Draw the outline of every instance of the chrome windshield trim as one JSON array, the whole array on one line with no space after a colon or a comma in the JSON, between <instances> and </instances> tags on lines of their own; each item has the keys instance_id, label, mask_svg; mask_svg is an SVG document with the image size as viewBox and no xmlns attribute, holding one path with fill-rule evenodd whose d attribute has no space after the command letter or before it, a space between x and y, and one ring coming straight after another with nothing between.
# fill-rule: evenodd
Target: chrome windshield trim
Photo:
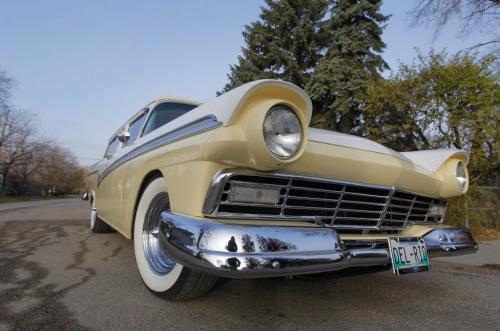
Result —
<instances>
[{"instance_id":1,"label":"chrome windshield trim","mask_svg":"<svg viewBox=\"0 0 500 331\"><path fill-rule=\"evenodd\" d=\"M98 186L103 181L106 176L119 167L129 161L146 153L174 142L218 127L223 124L215 115L211 114L200 118L168 132L142 144L134 147L129 152L118 158L111 163L100 173L98 173Z\"/></svg>"}]
</instances>

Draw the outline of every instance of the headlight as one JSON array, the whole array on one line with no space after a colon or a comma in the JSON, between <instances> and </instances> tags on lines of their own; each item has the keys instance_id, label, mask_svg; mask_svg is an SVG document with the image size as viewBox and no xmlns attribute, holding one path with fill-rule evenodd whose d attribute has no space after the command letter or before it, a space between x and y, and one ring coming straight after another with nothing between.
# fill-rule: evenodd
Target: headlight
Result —
<instances>
[{"instance_id":1,"label":"headlight","mask_svg":"<svg viewBox=\"0 0 500 331\"><path fill-rule=\"evenodd\" d=\"M467 177L465 168L463 164L463 162L458 162L456 170L456 177L458 186L461 191L462 191L466 188L467 182Z\"/></svg>"},{"instance_id":2,"label":"headlight","mask_svg":"<svg viewBox=\"0 0 500 331\"><path fill-rule=\"evenodd\" d=\"M300 120L293 110L286 106L282 105L278 105L270 109L264 121L264 137L267 147L272 153L272 154L281 159L288 159L298 152L302 144L303 136L302 126Z\"/></svg>"}]
</instances>

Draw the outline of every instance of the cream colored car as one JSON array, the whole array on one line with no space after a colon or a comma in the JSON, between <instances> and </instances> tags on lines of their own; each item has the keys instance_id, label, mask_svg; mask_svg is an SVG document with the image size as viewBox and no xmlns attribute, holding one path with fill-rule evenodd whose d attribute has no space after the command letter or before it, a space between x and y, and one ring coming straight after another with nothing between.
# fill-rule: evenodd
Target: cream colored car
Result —
<instances>
[{"instance_id":1,"label":"cream colored car","mask_svg":"<svg viewBox=\"0 0 500 331\"><path fill-rule=\"evenodd\" d=\"M260 80L243 85L205 104L178 98L159 98L142 109L113 134L103 160L95 165L88 176L91 211L90 226L93 232L106 232L112 228L133 241L138 270L146 286L155 293L169 299L185 299L198 296L211 289L218 277L241 278L273 277L336 271L348 268L392 268L395 274L429 270L429 256L475 252L478 246L467 229L449 227L442 224L446 210L445 198L462 195L468 190L467 153L457 150L436 150L399 153L367 139L309 127L312 110L311 101L304 91L292 84L274 80Z\"/></svg>"}]
</instances>

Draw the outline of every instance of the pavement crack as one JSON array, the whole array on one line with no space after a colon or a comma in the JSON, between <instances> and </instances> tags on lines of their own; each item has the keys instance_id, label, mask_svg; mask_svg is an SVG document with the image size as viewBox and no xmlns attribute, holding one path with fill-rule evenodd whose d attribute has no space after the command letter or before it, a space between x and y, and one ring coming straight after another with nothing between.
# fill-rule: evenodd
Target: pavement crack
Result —
<instances>
[{"instance_id":1,"label":"pavement crack","mask_svg":"<svg viewBox=\"0 0 500 331\"><path fill-rule=\"evenodd\" d=\"M89 251L84 240L79 243L80 247L79 251L74 254L74 262L69 267L86 271L84 276L78 282L56 291L57 284L44 284L50 273L48 268L33 260L32 256L37 250L54 244L54 237L61 238L70 236L63 228L67 223L57 222L23 221L24 222L6 222L0 228L0 320L5 323L14 330L31 330L35 329L60 330L72 329L77 330L85 330L86 328L79 324L73 314L60 300L66 292L87 282L96 273L93 269L81 267L85 254ZM70 223L70 227L75 226Z\"/></svg>"},{"instance_id":2,"label":"pavement crack","mask_svg":"<svg viewBox=\"0 0 500 331\"><path fill-rule=\"evenodd\" d=\"M84 259L85 255L90 251L86 242L91 236L89 235L78 242L78 243L80 250L79 250L73 254L74 263L73 263L69 265L65 268L67 270L72 269L76 269L85 270L85 268L80 268L80 264L81 266L84 262Z\"/></svg>"}]
</instances>

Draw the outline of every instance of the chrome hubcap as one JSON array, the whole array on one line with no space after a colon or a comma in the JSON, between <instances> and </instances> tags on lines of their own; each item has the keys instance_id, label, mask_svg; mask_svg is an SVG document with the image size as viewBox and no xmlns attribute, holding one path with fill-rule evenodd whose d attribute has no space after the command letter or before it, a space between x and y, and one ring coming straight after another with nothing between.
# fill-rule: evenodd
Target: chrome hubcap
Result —
<instances>
[{"instance_id":1,"label":"chrome hubcap","mask_svg":"<svg viewBox=\"0 0 500 331\"><path fill-rule=\"evenodd\" d=\"M161 212L169 209L169 202L167 193L162 192L156 195L151 202L145 216L143 227L143 242L145 258L148 263L151 270L156 274L161 276L169 273L174 267L176 263L165 254L159 243L159 221Z\"/></svg>"}]
</instances>

